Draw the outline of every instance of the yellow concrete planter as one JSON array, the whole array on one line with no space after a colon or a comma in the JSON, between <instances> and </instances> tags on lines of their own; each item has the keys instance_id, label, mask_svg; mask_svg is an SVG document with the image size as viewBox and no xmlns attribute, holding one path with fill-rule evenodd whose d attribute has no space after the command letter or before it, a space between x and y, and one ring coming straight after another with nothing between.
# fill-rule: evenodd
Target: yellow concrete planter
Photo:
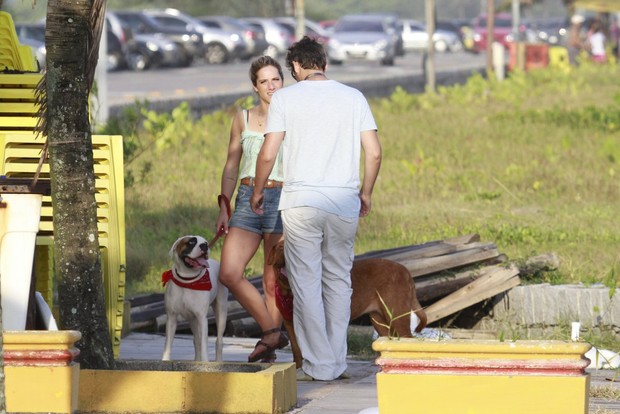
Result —
<instances>
[{"instance_id":1,"label":"yellow concrete planter","mask_svg":"<svg viewBox=\"0 0 620 414\"><path fill-rule=\"evenodd\" d=\"M519 341L433 340L412 338L392 339L381 337L373 343L373 349L381 354L376 362L382 370L377 375L378 406L381 414L401 413L405 412L465 414L547 414L552 413L573 414L588 414L589 375L584 371L590 361L583 356L592 346L584 343L559 341Z\"/></svg>"},{"instance_id":2,"label":"yellow concrete planter","mask_svg":"<svg viewBox=\"0 0 620 414\"><path fill-rule=\"evenodd\" d=\"M6 406L8 412L35 413L73 413L77 411L78 403L79 365L73 359L79 354L79 350L73 344L81 338L81 334L76 331L5 331L3 336Z\"/></svg>"},{"instance_id":3,"label":"yellow concrete planter","mask_svg":"<svg viewBox=\"0 0 620 414\"><path fill-rule=\"evenodd\" d=\"M275 414L286 412L297 403L297 393L294 363L264 364L226 363L181 361L135 360L133 361L118 361L117 370L82 370L80 374L79 397L79 412L96 413L257 413Z\"/></svg>"}]
</instances>

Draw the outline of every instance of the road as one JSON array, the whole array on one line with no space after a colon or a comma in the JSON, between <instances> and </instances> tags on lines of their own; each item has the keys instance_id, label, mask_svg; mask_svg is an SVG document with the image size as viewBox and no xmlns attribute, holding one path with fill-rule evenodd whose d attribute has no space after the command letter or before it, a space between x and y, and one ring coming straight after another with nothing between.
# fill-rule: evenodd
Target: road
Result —
<instances>
[{"instance_id":1,"label":"road","mask_svg":"<svg viewBox=\"0 0 620 414\"><path fill-rule=\"evenodd\" d=\"M108 105L126 104L145 99L152 101L170 99L179 99L228 93L252 92L248 75L249 62L236 62L223 65L208 65L199 63L187 68L172 68L135 72L127 71L111 72L107 73L108 95ZM382 66L375 62L351 62L338 66L331 66L327 68L328 77L343 82L421 74L422 70L422 53L409 53L397 59L394 66ZM436 71L442 71L484 67L485 54L477 55L465 52L436 54ZM284 60L281 61L285 75L285 85L294 82L285 67Z\"/></svg>"}]
</instances>

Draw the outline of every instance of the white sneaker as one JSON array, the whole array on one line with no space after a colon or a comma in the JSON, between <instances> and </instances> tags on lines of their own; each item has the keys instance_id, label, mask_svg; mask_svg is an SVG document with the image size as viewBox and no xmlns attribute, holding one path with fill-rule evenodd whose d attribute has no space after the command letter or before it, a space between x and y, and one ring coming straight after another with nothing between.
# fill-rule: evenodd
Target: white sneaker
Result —
<instances>
[{"instance_id":1,"label":"white sneaker","mask_svg":"<svg viewBox=\"0 0 620 414\"><path fill-rule=\"evenodd\" d=\"M296 380L299 381L312 381L315 379L314 378L304 372L302 368L298 368L296 371Z\"/></svg>"}]
</instances>

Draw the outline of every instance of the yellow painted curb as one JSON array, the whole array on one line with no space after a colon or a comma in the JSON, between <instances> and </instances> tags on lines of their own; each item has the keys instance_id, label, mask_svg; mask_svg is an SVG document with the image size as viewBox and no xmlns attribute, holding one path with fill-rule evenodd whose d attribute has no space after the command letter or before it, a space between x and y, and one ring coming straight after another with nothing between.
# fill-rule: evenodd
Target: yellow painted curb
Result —
<instances>
[{"instance_id":1,"label":"yellow painted curb","mask_svg":"<svg viewBox=\"0 0 620 414\"><path fill-rule=\"evenodd\" d=\"M82 337L78 331L8 331L3 333L3 339L6 406L7 412L48 413L73 413L77 411L78 403L79 365L72 360L80 352L72 345Z\"/></svg>"},{"instance_id":2,"label":"yellow painted curb","mask_svg":"<svg viewBox=\"0 0 620 414\"><path fill-rule=\"evenodd\" d=\"M584 343L559 341L520 341L432 340L412 338L393 339L380 338L373 343L373 349L381 353L377 361L382 371L377 374L378 403L381 414L401 413L405 412L467 414L546 414L550 413L575 414L587 414L590 377L585 371L590 361L583 356L592 346Z\"/></svg>"},{"instance_id":3,"label":"yellow painted curb","mask_svg":"<svg viewBox=\"0 0 620 414\"><path fill-rule=\"evenodd\" d=\"M272 414L286 412L297 404L297 393L294 363L265 364L219 363L184 361L135 361L120 362L117 370L82 370L80 374L79 397L78 405L81 412L96 413L159 413L163 412L186 413L267 413Z\"/></svg>"}]
</instances>

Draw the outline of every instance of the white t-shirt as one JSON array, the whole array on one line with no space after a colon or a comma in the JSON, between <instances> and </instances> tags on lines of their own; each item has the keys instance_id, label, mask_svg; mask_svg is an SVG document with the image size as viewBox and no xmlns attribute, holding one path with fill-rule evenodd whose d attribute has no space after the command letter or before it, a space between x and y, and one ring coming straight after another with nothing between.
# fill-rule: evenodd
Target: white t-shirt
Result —
<instances>
[{"instance_id":1,"label":"white t-shirt","mask_svg":"<svg viewBox=\"0 0 620 414\"><path fill-rule=\"evenodd\" d=\"M603 56L606 54L605 49L605 35L600 31L590 35L589 40L591 48L591 54L595 56Z\"/></svg>"},{"instance_id":2,"label":"white t-shirt","mask_svg":"<svg viewBox=\"0 0 620 414\"><path fill-rule=\"evenodd\" d=\"M286 132L282 146L284 185L280 199L279 210L303 206L311 206L335 214L347 217L358 217L360 208L359 191L360 180L361 132L378 129L367 101L360 91L333 80L324 81L303 81L277 91L272 97L269 110L266 132Z\"/></svg>"}]
</instances>

